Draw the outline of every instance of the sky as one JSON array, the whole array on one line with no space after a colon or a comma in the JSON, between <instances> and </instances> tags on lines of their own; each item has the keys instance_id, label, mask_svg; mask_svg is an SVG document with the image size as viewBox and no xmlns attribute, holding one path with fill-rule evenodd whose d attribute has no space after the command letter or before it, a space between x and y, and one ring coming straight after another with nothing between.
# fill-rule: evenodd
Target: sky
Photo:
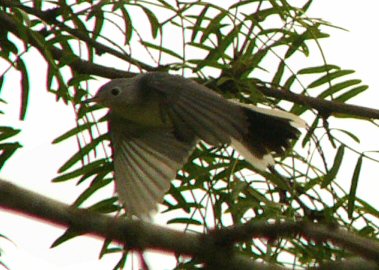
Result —
<instances>
[{"instance_id":1,"label":"sky","mask_svg":"<svg viewBox=\"0 0 379 270\"><path fill-rule=\"evenodd\" d=\"M39 87L45 80L44 75L36 71L31 77L32 81L31 97L29 110L26 122L17 122L15 126L23 129L20 139L23 143L24 147L11 158L0 173L0 177L19 185L56 199L69 203L73 201L80 192L72 183L56 184L51 183L51 179L55 176L60 164L64 162L71 153L66 153L70 146L66 144L52 145L51 141L59 135L75 125L75 116L72 109L61 103L55 104L53 95L47 94L43 87ZM378 91L379 87L377 62L379 58L379 42L376 38L377 34L379 2L370 0L357 1L335 0L331 1L315 1L308 16L321 18L350 31L328 30L332 37L321 42L328 62L336 64L346 69L353 69L357 71L355 77L362 79L364 83L370 85L370 90L353 102L356 104L376 108L378 103ZM89 237L79 237L53 249L49 249L50 245L64 230L45 223L0 210L0 234L4 234L11 239L13 243L0 239L0 247L4 252L1 258L11 269L16 270L37 268L41 270L88 269L112 269L117 259L111 256L107 256L101 260L97 259L102 242L97 239ZM365 162L363 169L364 174L359 183L358 194L378 209L379 203L377 196L378 184L373 182L372 174L378 175L373 163ZM14 124L18 114L19 93L14 87L15 76L14 80L6 81L2 95L6 96L8 103L5 109L8 116L1 125ZM378 130L373 128L361 121L352 121L346 120L352 129L361 131L363 140L360 147L372 150L378 137ZM44 63L35 62L36 67L43 67ZM166 265L170 269L170 260ZM159 253L156 258L161 258ZM93 85L94 89L99 86Z\"/></svg>"}]
</instances>

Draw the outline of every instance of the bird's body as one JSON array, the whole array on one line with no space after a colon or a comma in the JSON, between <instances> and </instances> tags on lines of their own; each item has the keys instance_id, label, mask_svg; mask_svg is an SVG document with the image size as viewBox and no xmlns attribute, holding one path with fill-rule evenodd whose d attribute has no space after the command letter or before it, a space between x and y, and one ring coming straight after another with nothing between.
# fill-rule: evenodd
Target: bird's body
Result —
<instances>
[{"instance_id":1,"label":"bird's body","mask_svg":"<svg viewBox=\"0 0 379 270\"><path fill-rule=\"evenodd\" d=\"M291 140L297 139L299 132L292 124L297 123L303 123L296 116L281 111L264 109L240 104L236 102L229 101L205 87L193 81L182 77L157 72L143 74L130 79L115 79L101 87L93 100L109 108L109 125L114 154L114 161L116 188L121 201L125 204L127 211L138 216L147 216L163 198L170 185L170 181L175 178L177 172L186 161L200 139L213 146L231 145L243 155L254 167L263 170L274 162L272 154L276 153L282 155L290 146Z\"/></svg>"}]
</instances>

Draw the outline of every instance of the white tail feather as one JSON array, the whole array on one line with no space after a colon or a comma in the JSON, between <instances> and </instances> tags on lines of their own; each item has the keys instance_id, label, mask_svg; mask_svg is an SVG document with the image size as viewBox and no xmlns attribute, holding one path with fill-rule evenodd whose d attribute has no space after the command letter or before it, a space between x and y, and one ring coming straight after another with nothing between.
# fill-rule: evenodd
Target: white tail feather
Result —
<instances>
[{"instance_id":1,"label":"white tail feather","mask_svg":"<svg viewBox=\"0 0 379 270\"><path fill-rule=\"evenodd\" d=\"M276 109L258 107L254 105L241 103L234 99L229 99L229 101L236 103L241 106L252 110L263 114L270 115L290 120L290 123L293 127L304 128L306 127L306 122L298 116L294 114L284 111Z\"/></svg>"},{"instance_id":2,"label":"white tail feather","mask_svg":"<svg viewBox=\"0 0 379 270\"><path fill-rule=\"evenodd\" d=\"M273 165L274 165L275 162L272 155L270 153L265 155L261 158L256 157L253 153L246 148L242 143L237 140L233 138L232 137L231 143L232 147L236 149L245 159L255 167L260 170L265 171L268 166Z\"/></svg>"}]
</instances>

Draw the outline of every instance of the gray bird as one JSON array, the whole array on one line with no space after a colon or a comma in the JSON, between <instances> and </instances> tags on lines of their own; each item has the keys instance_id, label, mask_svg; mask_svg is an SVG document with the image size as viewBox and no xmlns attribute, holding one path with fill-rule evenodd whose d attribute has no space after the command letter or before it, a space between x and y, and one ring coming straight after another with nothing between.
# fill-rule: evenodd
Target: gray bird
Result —
<instances>
[{"instance_id":1,"label":"gray bird","mask_svg":"<svg viewBox=\"0 0 379 270\"><path fill-rule=\"evenodd\" d=\"M269 166L274 164L273 154L283 155L290 146L292 140L297 140L300 131L295 126L304 126L304 122L298 117L292 114L277 110L265 109L228 100L202 85L180 76L170 75L166 73L154 72L139 75L133 78L123 78L111 80L100 88L94 98L88 100L109 108L109 127L113 152L115 180L117 192L128 213L141 217L148 217L162 200L177 172L185 163L200 139L212 146L230 145L234 148L257 169L264 170Z\"/></svg>"}]
</instances>

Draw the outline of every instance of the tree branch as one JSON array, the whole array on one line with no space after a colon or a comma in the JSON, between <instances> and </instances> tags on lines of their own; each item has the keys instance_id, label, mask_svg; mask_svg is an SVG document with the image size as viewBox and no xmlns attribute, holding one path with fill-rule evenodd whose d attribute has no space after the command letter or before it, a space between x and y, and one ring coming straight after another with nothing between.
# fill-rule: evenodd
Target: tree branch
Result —
<instances>
[{"instance_id":1,"label":"tree branch","mask_svg":"<svg viewBox=\"0 0 379 270\"><path fill-rule=\"evenodd\" d=\"M74 70L82 74L90 74L108 78L131 77L135 75L134 73L131 73L117 69L97 64L81 59L75 55L70 55L73 59L69 66ZM12 17L5 13L0 11L0 23L3 28L9 31L16 36L21 40L23 40L23 35L26 33L20 33L19 27ZM46 49L45 44L41 44L39 40L35 37L39 36L43 38L38 32L29 29L25 29L28 36L28 42L37 49L44 56L44 52ZM68 55L64 51L56 47L49 47L49 51L54 59L59 61L63 56Z\"/></svg>"},{"instance_id":2,"label":"tree branch","mask_svg":"<svg viewBox=\"0 0 379 270\"><path fill-rule=\"evenodd\" d=\"M73 36L83 41L88 45L96 49L100 53L105 52L110 54L118 58L144 69L153 72L154 68L146 64L141 62L134 59L129 55L123 52L118 51L114 49L96 41L88 35L76 29L69 27L60 21L56 20L55 16L51 16L50 10L44 11L40 10L27 6L21 4L15 1L4 0L0 0L0 5L8 7L16 7L20 9L29 14L33 15L50 24L58 26L61 30L69 33Z\"/></svg>"},{"instance_id":3,"label":"tree branch","mask_svg":"<svg viewBox=\"0 0 379 270\"><path fill-rule=\"evenodd\" d=\"M85 209L77 209L27 190L21 188L0 179L0 207L11 210L49 222L68 227L77 232L84 234L89 234L101 237L105 239L111 239L121 244L125 244L129 249L140 250L151 249L156 250L174 252L177 254L188 255L198 258L213 265L221 263L229 268L222 269L252 269L275 270L283 270L284 268L277 266L254 262L243 256L234 255L226 256L222 248L210 245L213 242L199 234L185 233L165 228L140 221L117 218L92 212Z\"/></svg>"},{"instance_id":4,"label":"tree branch","mask_svg":"<svg viewBox=\"0 0 379 270\"><path fill-rule=\"evenodd\" d=\"M331 114L343 114L372 119L379 119L379 110L374 109L370 108L333 101L326 100L298 94L291 92L287 90L279 90L261 86L258 86L258 90L267 96L289 101L315 109L322 115L327 116Z\"/></svg>"},{"instance_id":5,"label":"tree branch","mask_svg":"<svg viewBox=\"0 0 379 270\"><path fill-rule=\"evenodd\" d=\"M363 268L366 270L378 270L379 266L376 264L372 262L367 261L360 258L353 258L355 257L344 260L335 262L329 262L323 263L320 267L314 268L310 268L310 270L317 270L315 269L322 270L331 270L340 269L347 270L345 269L352 270L362 270Z\"/></svg>"},{"instance_id":6,"label":"tree branch","mask_svg":"<svg viewBox=\"0 0 379 270\"><path fill-rule=\"evenodd\" d=\"M284 268L277 266L255 262L244 256L234 254L232 246L236 243L259 237L274 239L281 237L293 237L300 234L305 238L320 242L331 241L336 245L358 254L367 260L379 263L379 247L378 243L336 228L331 228L318 224L299 222L281 222L269 223L262 221L253 222L238 226L215 230L208 234L184 233L140 221L124 219L95 213L85 209L77 209L27 190L0 179L0 207L21 213L53 223L69 227L78 233L95 235L107 239L111 239L125 245L130 249L141 250L149 249L165 251L195 257L216 269L256 269L279 270Z\"/></svg>"},{"instance_id":7,"label":"tree branch","mask_svg":"<svg viewBox=\"0 0 379 270\"><path fill-rule=\"evenodd\" d=\"M263 94L267 96L289 101L315 109L322 115L328 116L334 113L344 114L362 118L375 119L379 119L379 110L374 109L361 106L353 105L320 99L308 96L301 95L285 90L279 90L261 86L257 87ZM72 69L82 74L86 74L95 75L106 78L110 78L131 77L136 75L135 73L129 72L114 68L107 67L102 65L83 60L76 56L71 56L74 60L68 64ZM17 25L12 17L3 12L0 12L0 20L2 27L10 31L23 41L23 33L20 33ZM29 42L40 51L43 56L45 48L37 41L35 36L40 34L27 28ZM65 53L63 50L55 47L50 47L49 49L56 60L60 60Z\"/></svg>"},{"instance_id":8,"label":"tree branch","mask_svg":"<svg viewBox=\"0 0 379 270\"><path fill-rule=\"evenodd\" d=\"M315 223L305 222L290 222L290 221L268 224L264 221L262 222L253 222L234 226L215 231L215 237L225 242L241 242L246 241L254 237L265 237L271 239L276 239L280 237L286 237L296 235L300 235L307 239L311 239L317 242L322 242L331 241L336 245L352 252L366 259L374 261L379 265L379 243L359 236L334 226L327 226Z\"/></svg>"}]
</instances>

